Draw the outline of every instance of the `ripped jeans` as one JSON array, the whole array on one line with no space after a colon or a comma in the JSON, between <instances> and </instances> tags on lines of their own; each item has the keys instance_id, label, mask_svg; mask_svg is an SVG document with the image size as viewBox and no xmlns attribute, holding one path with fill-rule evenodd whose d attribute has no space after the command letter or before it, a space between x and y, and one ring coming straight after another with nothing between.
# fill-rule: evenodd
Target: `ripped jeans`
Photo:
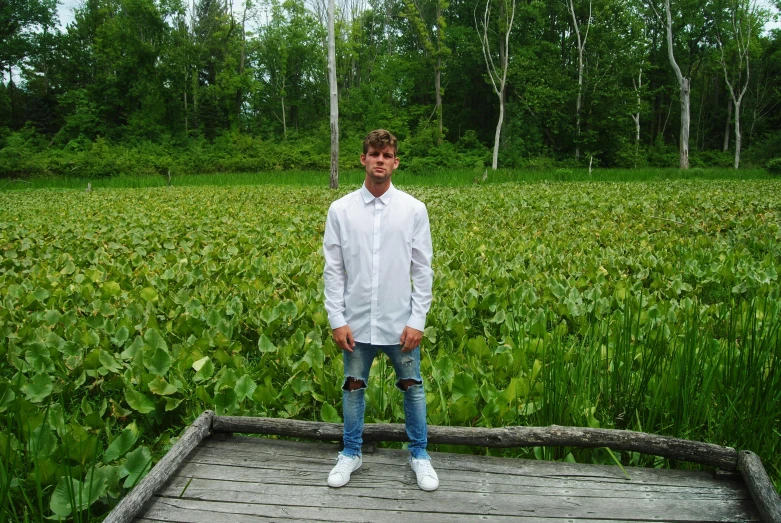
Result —
<instances>
[{"instance_id":1,"label":"ripped jeans","mask_svg":"<svg viewBox=\"0 0 781 523\"><path fill-rule=\"evenodd\" d=\"M427 452L426 397L420 373L420 346L409 352L401 352L401 345L374 345L356 342L353 352L343 350L343 355L345 378L343 385L344 442L343 454L350 457L361 455L362 436L364 425L365 399L365 390L371 365L380 350L388 356L396 372L396 386L403 392L406 431L410 441L408 449L414 459L431 459ZM363 387L353 391L347 390L347 378L363 381ZM403 391L400 381L412 379L417 383Z\"/></svg>"}]
</instances>

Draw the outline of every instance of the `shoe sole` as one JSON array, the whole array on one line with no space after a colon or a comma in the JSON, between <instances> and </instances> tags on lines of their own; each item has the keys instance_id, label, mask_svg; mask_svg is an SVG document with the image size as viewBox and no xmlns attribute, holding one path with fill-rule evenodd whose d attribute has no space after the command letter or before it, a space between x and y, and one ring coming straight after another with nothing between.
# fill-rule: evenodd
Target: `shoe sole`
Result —
<instances>
[{"instance_id":1,"label":"shoe sole","mask_svg":"<svg viewBox=\"0 0 781 523\"><path fill-rule=\"evenodd\" d=\"M346 485L350 481L351 477L351 475L345 482L339 485L333 485L329 483L328 484L329 487L334 488L340 488ZM351 474L360 469L362 465L362 463L361 463L349 474Z\"/></svg>"}]
</instances>

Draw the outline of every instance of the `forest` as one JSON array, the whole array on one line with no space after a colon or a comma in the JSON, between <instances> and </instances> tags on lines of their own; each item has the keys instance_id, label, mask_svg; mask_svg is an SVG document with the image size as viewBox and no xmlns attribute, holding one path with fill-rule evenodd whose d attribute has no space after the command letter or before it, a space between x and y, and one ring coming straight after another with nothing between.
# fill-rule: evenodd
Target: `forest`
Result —
<instances>
[{"instance_id":1,"label":"forest","mask_svg":"<svg viewBox=\"0 0 781 523\"><path fill-rule=\"evenodd\" d=\"M335 38L342 168L356 167L362 138L368 130L383 126L399 136L402 166L413 171L446 168L614 167L712 167L765 166L781 153L781 30L766 30L780 6L742 0L341 0L336 5ZM293 169L327 169L330 162L329 91L327 63L327 3L323 0L192 0L83 0L74 10L73 20L63 26L57 15L57 0L2 0L0 8L0 176L72 175L94 177L124 174L247 172Z\"/></svg>"}]
</instances>

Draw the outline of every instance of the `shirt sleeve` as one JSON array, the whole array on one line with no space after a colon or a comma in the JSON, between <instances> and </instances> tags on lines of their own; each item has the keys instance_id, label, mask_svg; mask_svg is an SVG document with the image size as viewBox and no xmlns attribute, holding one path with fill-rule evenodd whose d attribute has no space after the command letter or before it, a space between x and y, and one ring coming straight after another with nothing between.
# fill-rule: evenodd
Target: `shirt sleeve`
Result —
<instances>
[{"instance_id":1,"label":"shirt sleeve","mask_svg":"<svg viewBox=\"0 0 781 523\"><path fill-rule=\"evenodd\" d=\"M422 210L418 215L414 226L412 244L411 268L410 272L413 285L411 314L406 325L422 332L425 328L425 322L432 300L433 271L431 267L432 263L433 251L430 232L430 225L426 207L423 205Z\"/></svg>"},{"instance_id":2,"label":"shirt sleeve","mask_svg":"<svg viewBox=\"0 0 781 523\"><path fill-rule=\"evenodd\" d=\"M344 263L337 215L332 205L329 209L326 222L323 244L323 251L325 260L324 271L324 282L325 306L331 328L336 329L347 324L344 318L345 305L344 294L346 279L345 267Z\"/></svg>"}]
</instances>

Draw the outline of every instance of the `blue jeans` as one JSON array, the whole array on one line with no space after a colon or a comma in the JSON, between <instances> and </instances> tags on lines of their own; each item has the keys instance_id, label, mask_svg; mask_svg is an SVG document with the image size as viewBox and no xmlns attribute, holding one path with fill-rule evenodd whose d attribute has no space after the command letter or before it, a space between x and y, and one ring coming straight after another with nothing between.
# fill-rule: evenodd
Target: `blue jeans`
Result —
<instances>
[{"instance_id":1,"label":"blue jeans","mask_svg":"<svg viewBox=\"0 0 781 523\"><path fill-rule=\"evenodd\" d=\"M414 459L431 459L427 452L426 397L420 373L420 347L407 352L401 352L401 345L374 345L356 342L353 352L343 350L345 380L343 386L344 444L343 454L350 457L361 455L362 437L364 425L365 393L371 366L379 350L388 356L395 370L397 379L396 386L403 392L406 431L410 441L408 448ZM350 391L347 386L348 377L363 382L361 388ZM413 380L417 383L404 390L401 384L401 380Z\"/></svg>"}]
</instances>

